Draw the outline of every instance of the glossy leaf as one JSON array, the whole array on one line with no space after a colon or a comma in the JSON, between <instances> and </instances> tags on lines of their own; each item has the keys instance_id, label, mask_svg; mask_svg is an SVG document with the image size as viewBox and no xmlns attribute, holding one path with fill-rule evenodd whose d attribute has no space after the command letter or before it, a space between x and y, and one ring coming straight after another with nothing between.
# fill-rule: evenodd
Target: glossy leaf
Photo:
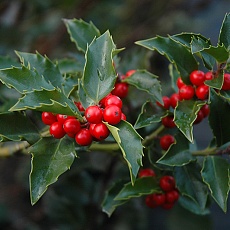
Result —
<instances>
[{"instance_id":1,"label":"glossy leaf","mask_svg":"<svg viewBox=\"0 0 230 230\"><path fill-rule=\"evenodd\" d=\"M0 79L3 84L10 88L12 87L18 91L18 92L23 93L31 92L34 90L40 90L44 89L49 90L53 90L54 86L47 82L43 76L39 75L37 71L35 70L31 70L25 67L19 68L12 67L14 68L0 70Z\"/></svg>"},{"instance_id":2,"label":"glossy leaf","mask_svg":"<svg viewBox=\"0 0 230 230\"><path fill-rule=\"evenodd\" d=\"M78 93L79 99L83 107L85 108L89 107L89 106L94 104L94 102L86 93L83 87L82 88L82 84L79 78L78 91Z\"/></svg>"},{"instance_id":3,"label":"glossy leaf","mask_svg":"<svg viewBox=\"0 0 230 230\"><path fill-rule=\"evenodd\" d=\"M136 70L134 74L124 80L124 82L126 82L129 84L134 86L140 90L142 90L148 93L151 97L152 101L158 101L162 102L161 87L160 81L158 80L158 76L155 75L145 70Z\"/></svg>"},{"instance_id":4,"label":"glossy leaf","mask_svg":"<svg viewBox=\"0 0 230 230\"><path fill-rule=\"evenodd\" d=\"M166 152L157 162L158 163L170 166L182 166L187 164L191 162L196 160L196 158L192 156L190 149L189 142L187 138L181 133L178 133L175 137L176 142L172 145L171 146Z\"/></svg>"},{"instance_id":5,"label":"glossy leaf","mask_svg":"<svg viewBox=\"0 0 230 230\"><path fill-rule=\"evenodd\" d=\"M31 202L33 206L41 197L44 194L48 187L50 185L57 181L59 176L69 169L73 162L75 157L75 153L74 142L68 138L56 139L52 137L46 137L48 138L43 138L32 146L30 150L32 157L31 165L32 165L30 176L30 182Z\"/></svg>"},{"instance_id":6,"label":"glossy leaf","mask_svg":"<svg viewBox=\"0 0 230 230\"><path fill-rule=\"evenodd\" d=\"M210 101L211 99L210 108L209 123L212 130L213 134L216 139L217 146L221 146L230 141L230 127L229 118L230 110L230 106L228 101L222 97L221 97L213 90L211 90L211 94Z\"/></svg>"},{"instance_id":7,"label":"glossy leaf","mask_svg":"<svg viewBox=\"0 0 230 230\"><path fill-rule=\"evenodd\" d=\"M218 63L221 63L226 62L229 57L229 53L225 47L224 46L220 46L214 47L216 46L210 46L209 48L205 48L203 52L205 52L212 56Z\"/></svg>"},{"instance_id":8,"label":"glossy leaf","mask_svg":"<svg viewBox=\"0 0 230 230\"><path fill-rule=\"evenodd\" d=\"M220 30L219 39L218 43L221 45L223 44L228 51L230 51L230 13L227 13L225 16Z\"/></svg>"},{"instance_id":9,"label":"glossy leaf","mask_svg":"<svg viewBox=\"0 0 230 230\"><path fill-rule=\"evenodd\" d=\"M81 51L86 52L87 48L87 44L89 45L95 37L99 37L100 36L100 32L95 26L92 22L88 23L84 21L81 18L80 20L76 19L64 19L64 22L67 28L67 30L70 36L71 41L74 42L78 50Z\"/></svg>"},{"instance_id":10,"label":"glossy leaf","mask_svg":"<svg viewBox=\"0 0 230 230\"><path fill-rule=\"evenodd\" d=\"M19 100L10 110L11 111L17 111L29 109L33 110L50 112L63 114L75 116L80 120L82 120L83 119L79 111L73 101L72 101L59 91L58 90L46 91L48 90L44 90L40 91L35 91L31 93L26 94L21 98Z\"/></svg>"},{"instance_id":11,"label":"glossy leaf","mask_svg":"<svg viewBox=\"0 0 230 230\"><path fill-rule=\"evenodd\" d=\"M61 74L67 74L67 73L71 74L82 73L83 71L85 61L75 59L71 58L72 59L68 58L66 58L58 60L58 66Z\"/></svg>"},{"instance_id":12,"label":"glossy leaf","mask_svg":"<svg viewBox=\"0 0 230 230\"><path fill-rule=\"evenodd\" d=\"M43 76L45 80L49 83L49 81L52 85L61 89L62 88L63 78L57 65L52 62L48 57L44 57L40 54L37 52L36 54L21 52L17 51L16 53L20 59L22 63L23 66L27 66L30 70L36 69L36 71L41 78Z\"/></svg>"},{"instance_id":13,"label":"glossy leaf","mask_svg":"<svg viewBox=\"0 0 230 230\"><path fill-rule=\"evenodd\" d=\"M140 45L151 50L157 50L160 54L165 55L168 60L172 63L174 64L185 83L189 80L187 79L189 75L194 69L198 69L198 65L194 57L193 56L186 47L177 42L171 38L169 37L162 37L158 36L158 37L153 38L136 42L136 44Z\"/></svg>"},{"instance_id":14,"label":"glossy leaf","mask_svg":"<svg viewBox=\"0 0 230 230\"><path fill-rule=\"evenodd\" d=\"M206 102L190 100L185 100L183 101L179 101L177 106L174 111L174 121L176 125L179 129L185 136L190 142L193 142L193 124L196 119L197 115L197 114L200 109L205 103Z\"/></svg>"},{"instance_id":15,"label":"glossy leaf","mask_svg":"<svg viewBox=\"0 0 230 230\"><path fill-rule=\"evenodd\" d=\"M37 128L35 126L30 119L30 118L25 115L21 113L15 112L9 112L5 113L1 113L0 116L0 141L20 141L25 140L29 142L30 143L34 143L40 139L40 135Z\"/></svg>"},{"instance_id":16,"label":"glossy leaf","mask_svg":"<svg viewBox=\"0 0 230 230\"><path fill-rule=\"evenodd\" d=\"M143 177L137 179L133 185L131 182L124 185L124 186L114 199L117 200L128 200L132 198L144 196L143 195L151 194L157 192L161 192L158 181L153 177Z\"/></svg>"},{"instance_id":17,"label":"glossy leaf","mask_svg":"<svg viewBox=\"0 0 230 230\"><path fill-rule=\"evenodd\" d=\"M115 140L118 144L123 155L123 157L127 164L130 172L131 183L133 184L135 183L135 179L138 173L139 169L142 164L143 151L143 147L141 142L142 138L141 137L136 131L131 124L125 121L121 120L120 123L115 126L112 126L106 123L111 133Z\"/></svg>"},{"instance_id":18,"label":"glossy leaf","mask_svg":"<svg viewBox=\"0 0 230 230\"><path fill-rule=\"evenodd\" d=\"M158 111L156 107L154 106L153 106L152 102L148 101L144 103L142 107L141 112L138 117L135 123L134 128L137 129L145 127L150 125L161 121L161 118L165 116L167 112L164 110L163 109Z\"/></svg>"},{"instance_id":19,"label":"glossy leaf","mask_svg":"<svg viewBox=\"0 0 230 230\"><path fill-rule=\"evenodd\" d=\"M116 48L111 36L108 31L96 39L94 39L87 49L86 54L86 63L84 69L83 77L82 81L83 87L88 96L95 101L96 104L104 97L111 92L114 86L116 78L116 75L113 64L112 59L113 54Z\"/></svg>"},{"instance_id":20,"label":"glossy leaf","mask_svg":"<svg viewBox=\"0 0 230 230\"><path fill-rule=\"evenodd\" d=\"M181 194L193 200L201 209L201 210L205 210L206 205L208 196L208 189L206 185L204 184L200 173L200 169L197 163L190 163L190 164L180 167L176 167L174 171L174 174L177 186Z\"/></svg>"},{"instance_id":21,"label":"glossy leaf","mask_svg":"<svg viewBox=\"0 0 230 230\"><path fill-rule=\"evenodd\" d=\"M208 186L212 196L217 203L222 209L225 213L227 210L227 201L230 187L229 186L230 181L229 178L230 174L229 173L230 166L227 160L223 158L214 156L209 156L204 159L203 167L201 173L204 181Z\"/></svg>"}]
</instances>

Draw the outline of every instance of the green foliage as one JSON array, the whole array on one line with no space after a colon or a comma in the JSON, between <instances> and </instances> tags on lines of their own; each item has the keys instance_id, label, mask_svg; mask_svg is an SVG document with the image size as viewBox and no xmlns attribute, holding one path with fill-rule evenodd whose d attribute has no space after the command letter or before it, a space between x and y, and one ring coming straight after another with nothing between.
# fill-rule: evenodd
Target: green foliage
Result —
<instances>
[{"instance_id":1,"label":"green foliage","mask_svg":"<svg viewBox=\"0 0 230 230\"><path fill-rule=\"evenodd\" d=\"M176 80L180 76L185 83L191 85L189 78L190 73L194 70L207 68L207 71L212 70L214 74L214 79L203 82L211 88L207 100L198 100L195 96L190 100L179 101L175 108L165 108L158 103L163 104L161 78L148 70L136 68L133 74L129 76L124 73L119 72L119 63L124 61L118 56L121 49L117 48L108 30L102 34L92 23L88 23L80 19L64 19L71 41L75 43L77 50L86 56L76 53L76 59L63 59L53 62L49 58L38 53L34 54L21 52L16 52L21 64L10 58L0 58L0 80L7 89L15 91L16 99L9 102L13 105L6 111L9 106L2 98L1 101L0 128L0 141L28 141L29 151L32 155L30 181L31 204L35 204L53 183L72 166L76 157L79 172L92 169L89 162L82 163L78 156L82 154L88 155L108 153L111 164L107 168L108 174L100 191L103 195L102 210L110 216L120 205L126 205L130 201L150 194L163 192L159 184L160 176L168 174L173 175L176 181L176 187L180 194L178 205L197 215L206 215L209 211L211 202L216 202L224 212L227 212L227 203L229 191L229 154L230 135L229 108L230 92L222 90L225 75L229 70L230 18L228 13L225 17L221 28L217 46L212 45L210 40L199 34L189 33L183 33L165 37L160 36L135 42L151 52L156 51L170 62L169 69L172 82L171 90L176 90ZM90 146L81 146L68 136L58 139L51 137L47 126L42 123L40 117L42 111L75 116L85 128L89 126L83 112L78 109L75 103L80 102L85 109L91 105L103 106L101 100L111 92L116 86L117 82L129 85L130 95L123 100L127 121L122 120L114 126L104 121L111 135L101 142L94 139ZM205 149L198 148L193 130L198 113L206 103L210 107L209 123L213 136L213 142ZM166 133L170 133L175 138L175 142L165 151L159 145L159 139ZM156 176L137 178L141 167L148 167L155 170ZM161 119L169 115L173 115L175 127L170 129L162 125ZM38 115L39 119L30 120L29 113ZM106 161L99 161L95 167L103 167ZM123 165L129 172L130 181L124 173ZM96 177L90 181L96 183Z\"/></svg>"}]
</instances>

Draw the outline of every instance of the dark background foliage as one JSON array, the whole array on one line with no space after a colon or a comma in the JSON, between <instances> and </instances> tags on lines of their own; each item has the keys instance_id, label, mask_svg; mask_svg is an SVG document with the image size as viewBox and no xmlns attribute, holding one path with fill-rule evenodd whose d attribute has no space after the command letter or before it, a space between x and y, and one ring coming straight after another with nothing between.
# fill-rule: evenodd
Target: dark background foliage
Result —
<instances>
[{"instance_id":1,"label":"dark background foliage","mask_svg":"<svg viewBox=\"0 0 230 230\"><path fill-rule=\"evenodd\" d=\"M133 60L124 64L122 69L137 68L135 58L142 55L143 50L135 46L135 41L161 35L189 32L201 33L212 40L214 45L217 40L220 26L224 16L230 5L228 0L193 0L189 1L179 0L144 0L140 1L130 0L83 0L48 0L44 1L36 0L0 0L0 55L15 57L14 51L35 52L36 50L52 59L70 56L72 52L76 52L74 44L71 43L62 19L82 18L86 21L91 21L103 32L109 29L118 48L127 48L120 54ZM188 229L229 229L230 223L229 218L213 205L212 214L205 216L197 216L186 211L178 206L171 211L159 210L149 210L143 204L143 200L137 199L117 209L110 219L100 209L100 202L103 198L105 188L113 178L112 171L123 175L128 172L115 163L114 157L109 157L102 153L96 153L92 155L80 153L80 158L66 174L60 177L59 181L51 187L41 200L34 206L30 205L28 176L30 169L30 156L19 153L12 157L0 159L0 229L83 229L130 229L134 230L145 229L173 230ZM155 74L159 75L163 83L168 81L168 65L162 57L153 54L146 66ZM195 135L198 139L198 144L204 148L211 139L207 124L203 124L195 129ZM204 134L201 130L207 130Z\"/></svg>"}]
</instances>

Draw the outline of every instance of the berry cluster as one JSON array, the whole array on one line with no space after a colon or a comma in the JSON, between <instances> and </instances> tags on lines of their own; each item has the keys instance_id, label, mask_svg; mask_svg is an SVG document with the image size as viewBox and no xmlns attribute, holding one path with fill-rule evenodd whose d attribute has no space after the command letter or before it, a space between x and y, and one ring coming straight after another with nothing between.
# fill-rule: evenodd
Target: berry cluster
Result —
<instances>
[{"instance_id":1,"label":"berry cluster","mask_svg":"<svg viewBox=\"0 0 230 230\"><path fill-rule=\"evenodd\" d=\"M80 112L84 113L84 122L80 122L76 117L60 114L54 114L50 112L42 112L42 119L43 123L50 126L49 129L50 134L55 138L59 139L67 135L70 137L75 139L76 143L82 146L86 146L90 145L94 141L101 141L105 139L109 136L110 132L104 122L108 122L109 124L114 125L118 124L122 120L126 120L126 116L122 111L122 106L123 104L121 98L127 97L128 91L128 84L121 81L133 74L135 70L131 70L126 73L118 78L114 88L111 93L110 93L100 101L98 105L91 105L85 109L80 102L74 102Z\"/></svg>"},{"instance_id":2,"label":"berry cluster","mask_svg":"<svg viewBox=\"0 0 230 230\"><path fill-rule=\"evenodd\" d=\"M165 209L170 209L174 206L175 202L179 199L179 192L176 188L176 185L175 180L173 176L165 175L161 177L159 181L159 185L162 191L163 192L150 194L145 197L145 205L151 208L161 207ZM144 177L149 176L156 177L155 172L151 169L147 168L149 169L141 169L139 173L139 177Z\"/></svg>"}]
</instances>

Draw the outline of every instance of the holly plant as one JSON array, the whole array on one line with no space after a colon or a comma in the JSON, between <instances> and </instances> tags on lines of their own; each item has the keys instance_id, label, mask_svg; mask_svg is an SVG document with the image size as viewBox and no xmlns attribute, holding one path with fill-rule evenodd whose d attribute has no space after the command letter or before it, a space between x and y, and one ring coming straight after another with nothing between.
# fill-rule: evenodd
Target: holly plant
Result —
<instances>
[{"instance_id":1,"label":"holly plant","mask_svg":"<svg viewBox=\"0 0 230 230\"><path fill-rule=\"evenodd\" d=\"M130 68L123 52L124 48L117 48L109 31L101 33L92 22L86 22L81 19L65 19L64 23L72 41L76 48L67 58L51 60L37 52L31 53L16 51L17 60L9 57L0 57L0 75L1 87L0 140L10 145L1 144L0 152L1 156L9 156L19 151L31 154L31 171L29 176L31 203L35 204L61 175L72 169L73 162L83 162L84 155L109 154L119 169L109 168L110 180L101 192L103 197L101 204L102 211L111 216L116 209L133 199L142 199L145 208L155 208L172 209L176 203L194 213L202 215L207 214L212 203L216 202L221 209L226 213L230 179L230 164L229 160L230 146L230 124L229 120L230 106L230 14L226 13L220 31L217 44L213 45L209 39L200 34L190 33L182 33L165 37L159 36L135 42L135 46L146 53L145 60L151 62L149 53L156 52L164 57L168 64L170 86L162 84L162 76L158 76L146 69L138 66ZM200 123L207 118L213 138L205 149L198 148L193 128Z\"/></svg>"}]
</instances>

